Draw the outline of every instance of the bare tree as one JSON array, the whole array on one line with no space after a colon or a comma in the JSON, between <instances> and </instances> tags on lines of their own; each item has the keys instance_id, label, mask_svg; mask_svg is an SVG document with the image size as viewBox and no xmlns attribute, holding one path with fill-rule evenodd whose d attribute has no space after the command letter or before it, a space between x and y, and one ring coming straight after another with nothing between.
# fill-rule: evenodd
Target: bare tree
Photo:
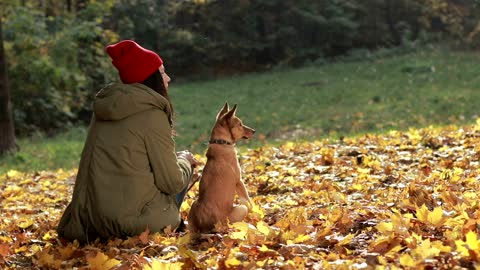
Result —
<instances>
[{"instance_id":1,"label":"bare tree","mask_svg":"<svg viewBox=\"0 0 480 270\"><path fill-rule=\"evenodd\" d=\"M12 113L12 104L10 98L10 94L8 82L6 63L6 57L3 44L2 24L1 15L0 18L0 156L6 152L16 150L16 140L14 131L14 127Z\"/></svg>"}]
</instances>

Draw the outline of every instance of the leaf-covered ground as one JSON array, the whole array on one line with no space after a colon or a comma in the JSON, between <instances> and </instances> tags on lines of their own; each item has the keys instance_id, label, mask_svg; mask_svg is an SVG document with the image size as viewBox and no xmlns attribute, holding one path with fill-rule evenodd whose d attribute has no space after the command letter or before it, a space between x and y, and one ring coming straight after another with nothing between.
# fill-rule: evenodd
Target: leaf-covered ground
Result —
<instances>
[{"instance_id":1,"label":"leaf-covered ground","mask_svg":"<svg viewBox=\"0 0 480 270\"><path fill-rule=\"evenodd\" d=\"M113 239L107 243L94 243L84 246L59 240L54 229L71 195L75 175L74 171L43 172L34 174L25 174L12 171L1 180L0 191L0 268L23 268L134 269L305 269L390 269L403 268L441 269L480 268L480 224L479 195L480 125L459 127L429 128L378 135L368 135L336 141L323 141L304 143L287 143L278 147L265 147L240 153L244 179L256 206L244 222L232 224L217 234L206 235L194 240L189 233L145 233L128 239ZM196 185L189 194L181 212L185 216L198 190Z\"/></svg>"}]
</instances>

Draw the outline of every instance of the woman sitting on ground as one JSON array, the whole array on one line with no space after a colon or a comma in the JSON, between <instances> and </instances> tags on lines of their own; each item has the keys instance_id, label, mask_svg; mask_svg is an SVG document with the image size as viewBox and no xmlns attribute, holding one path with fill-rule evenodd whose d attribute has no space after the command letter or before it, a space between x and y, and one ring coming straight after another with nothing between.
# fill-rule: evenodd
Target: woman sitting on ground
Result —
<instances>
[{"instance_id":1,"label":"woman sitting on ground","mask_svg":"<svg viewBox=\"0 0 480 270\"><path fill-rule=\"evenodd\" d=\"M109 46L105 49L119 73L122 83L113 83L98 91L94 101L94 112L83 151L71 201L64 212L57 229L59 236L71 240L76 239L82 243L94 241L98 238L123 237L138 235L149 227L149 231L160 232L166 227L177 228L181 222L179 210L192 177L194 168L198 163L190 152L186 151L176 153L173 137L173 108L168 95L168 84L171 78L166 74L162 59L154 52L143 48L132 40L125 40Z\"/></svg>"}]
</instances>

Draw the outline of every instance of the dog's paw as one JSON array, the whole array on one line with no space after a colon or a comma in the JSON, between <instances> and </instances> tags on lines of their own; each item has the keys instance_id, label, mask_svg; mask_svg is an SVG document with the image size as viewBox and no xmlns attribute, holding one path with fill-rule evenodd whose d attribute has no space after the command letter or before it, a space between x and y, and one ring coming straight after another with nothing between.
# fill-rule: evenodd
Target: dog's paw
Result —
<instances>
[{"instance_id":1,"label":"dog's paw","mask_svg":"<svg viewBox=\"0 0 480 270\"><path fill-rule=\"evenodd\" d=\"M241 205L245 205L250 211L253 207L253 203L250 198L239 198L239 202Z\"/></svg>"}]
</instances>

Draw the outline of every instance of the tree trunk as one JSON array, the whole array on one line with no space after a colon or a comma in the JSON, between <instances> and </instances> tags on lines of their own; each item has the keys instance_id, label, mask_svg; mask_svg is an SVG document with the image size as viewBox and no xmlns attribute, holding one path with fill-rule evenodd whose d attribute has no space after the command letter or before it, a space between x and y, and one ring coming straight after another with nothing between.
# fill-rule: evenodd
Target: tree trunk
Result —
<instances>
[{"instance_id":1,"label":"tree trunk","mask_svg":"<svg viewBox=\"0 0 480 270\"><path fill-rule=\"evenodd\" d=\"M395 13L394 6L394 1L399 1L397 0L388 0L386 1L385 2L385 16L386 22L390 31L391 36L393 40L394 45L399 46L397 45L401 45L402 41L402 38L400 33L397 28L396 23L396 21L393 17Z\"/></svg>"},{"instance_id":2,"label":"tree trunk","mask_svg":"<svg viewBox=\"0 0 480 270\"><path fill-rule=\"evenodd\" d=\"M76 3L76 12L78 12L85 8L88 2L88 0L77 0Z\"/></svg>"},{"instance_id":3,"label":"tree trunk","mask_svg":"<svg viewBox=\"0 0 480 270\"><path fill-rule=\"evenodd\" d=\"M45 3L45 17L54 17L55 15L54 9L55 9L53 2L51 0L47 0Z\"/></svg>"},{"instance_id":4,"label":"tree trunk","mask_svg":"<svg viewBox=\"0 0 480 270\"><path fill-rule=\"evenodd\" d=\"M72 12L72 0L66 0L67 12L70 13Z\"/></svg>"},{"instance_id":5,"label":"tree trunk","mask_svg":"<svg viewBox=\"0 0 480 270\"><path fill-rule=\"evenodd\" d=\"M16 141L15 137L13 120L12 115L12 105L10 99L10 94L9 90L7 73L6 62L6 58L3 44L2 23L1 16L0 19L0 156L6 152L16 150Z\"/></svg>"}]
</instances>

